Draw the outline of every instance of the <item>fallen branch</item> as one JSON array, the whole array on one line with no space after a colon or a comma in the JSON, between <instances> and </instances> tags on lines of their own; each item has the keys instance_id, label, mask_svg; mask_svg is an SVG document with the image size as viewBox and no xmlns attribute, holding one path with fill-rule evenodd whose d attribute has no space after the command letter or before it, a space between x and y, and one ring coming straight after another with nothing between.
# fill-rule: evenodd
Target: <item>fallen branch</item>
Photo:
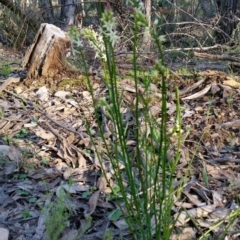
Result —
<instances>
[{"instance_id":1,"label":"fallen branch","mask_svg":"<svg viewBox=\"0 0 240 240\"><path fill-rule=\"evenodd\" d=\"M227 55L215 55L211 54L203 53L194 52L194 55L199 58L206 58L212 60L218 60L227 61L236 62L240 62L240 58L235 57Z\"/></svg>"},{"instance_id":2,"label":"fallen branch","mask_svg":"<svg viewBox=\"0 0 240 240\"><path fill-rule=\"evenodd\" d=\"M2 85L0 85L0 93L7 88L7 86L11 84L12 83L16 83L20 82L20 77L15 78L17 77L11 77L9 78L8 79L4 81Z\"/></svg>"},{"instance_id":3,"label":"fallen branch","mask_svg":"<svg viewBox=\"0 0 240 240\"><path fill-rule=\"evenodd\" d=\"M217 45L206 47L197 47L181 48L176 48L164 50L164 52L180 51L192 51L190 50L199 51L206 51L219 48L224 49L229 49L230 47L224 45L216 44Z\"/></svg>"},{"instance_id":4,"label":"fallen branch","mask_svg":"<svg viewBox=\"0 0 240 240\"><path fill-rule=\"evenodd\" d=\"M231 128L235 127L236 129L236 127L239 128L240 126L240 120L236 120L228 122L227 122L220 125L220 127L225 128Z\"/></svg>"}]
</instances>

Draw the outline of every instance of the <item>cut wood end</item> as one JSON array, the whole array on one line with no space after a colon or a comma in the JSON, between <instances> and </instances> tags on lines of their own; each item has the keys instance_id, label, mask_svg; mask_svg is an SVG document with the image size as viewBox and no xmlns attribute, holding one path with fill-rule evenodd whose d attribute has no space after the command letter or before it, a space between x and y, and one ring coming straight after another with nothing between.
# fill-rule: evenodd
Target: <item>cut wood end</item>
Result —
<instances>
[{"instance_id":1,"label":"cut wood end","mask_svg":"<svg viewBox=\"0 0 240 240\"><path fill-rule=\"evenodd\" d=\"M46 24L45 29L45 30L50 32L56 36L57 37L61 38L65 38L67 37L68 39L68 35L63 31L59 28L52 24Z\"/></svg>"}]
</instances>

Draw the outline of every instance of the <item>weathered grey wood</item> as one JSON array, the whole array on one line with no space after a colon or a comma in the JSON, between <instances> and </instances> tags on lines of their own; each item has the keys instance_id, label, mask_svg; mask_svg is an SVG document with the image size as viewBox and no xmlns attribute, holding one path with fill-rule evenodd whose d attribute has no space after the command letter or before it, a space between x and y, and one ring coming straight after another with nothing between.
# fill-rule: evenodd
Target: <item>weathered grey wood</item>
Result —
<instances>
[{"instance_id":1,"label":"weathered grey wood","mask_svg":"<svg viewBox=\"0 0 240 240\"><path fill-rule=\"evenodd\" d=\"M70 48L71 44L70 39L67 34L57 27L51 24L41 24L40 28L35 38L33 43L25 55L22 65L25 68L27 68L27 78L50 77L54 77L58 73L62 71L65 67L64 63L65 53L68 48Z\"/></svg>"},{"instance_id":2,"label":"weathered grey wood","mask_svg":"<svg viewBox=\"0 0 240 240\"><path fill-rule=\"evenodd\" d=\"M61 29L66 30L68 26L74 25L74 23L76 11L77 6L75 0L61 0L62 7L61 10L61 23L60 25Z\"/></svg>"}]
</instances>

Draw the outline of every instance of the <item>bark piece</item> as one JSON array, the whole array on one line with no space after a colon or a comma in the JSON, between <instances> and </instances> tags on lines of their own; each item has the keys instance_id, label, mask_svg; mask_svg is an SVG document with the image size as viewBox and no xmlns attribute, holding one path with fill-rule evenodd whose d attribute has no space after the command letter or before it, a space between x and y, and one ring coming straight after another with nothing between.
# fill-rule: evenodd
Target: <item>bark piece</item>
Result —
<instances>
[{"instance_id":1,"label":"bark piece","mask_svg":"<svg viewBox=\"0 0 240 240\"><path fill-rule=\"evenodd\" d=\"M70 48L71 45L69 36L59 28L51 24L43 23L40 27L32 45L30 47L26 53L23 61L22 66L28 68L27 75L28 78L34 78L43 77L45 78L50 77L54 77L58 73L62 71L65 67L64 63L64 59L66 50Z\"/></svg>"}]
</instances>

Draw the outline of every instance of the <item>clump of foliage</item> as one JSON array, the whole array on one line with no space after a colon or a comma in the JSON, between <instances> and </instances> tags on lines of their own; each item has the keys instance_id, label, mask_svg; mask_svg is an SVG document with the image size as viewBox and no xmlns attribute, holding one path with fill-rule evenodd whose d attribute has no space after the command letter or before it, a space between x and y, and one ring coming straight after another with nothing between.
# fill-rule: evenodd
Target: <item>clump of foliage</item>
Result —
<instances>
[{"instance_id":1,"label":"clump of foliage","mask_svg":"<svg viewBox=\"0 0 240 240\"><path fill-rule=\"evenodd\" d=\"M0 73L6 77L6 78L9 77L9 76L12 71L11 65L9 63L5 63L4 65L3 63L0 69Z\"/></svg>"},{"instance_id":2,"label":"clump of foliage","mask_svg":"<svg viewBox=\"0 0 240 240\"><path fill-rule=\"evenodd\" d=\"M170 163L167 159L167 152L169 145L169 138L167 132L167 126L166 99L167 93L166 78L168 71L164 64L161 39L157 34L156 29L157 21L151 31L152 40L157 48L159 53L159 59L155 61L154 72L154 77L157 73L162 89L162 111L161 122L158 122L149 112L149 104L151 101L151 96L147 94L144 96L136 95L136 102L133 108L134 116L136 120L135 133L136 146L134 157L128 152L126 131L127 127L123 120L121 111L122 105L121 94L118 88L114 51L114 47L118 37L116 30L116 20L112 11L107 10L102 13L101 24L101 41L98 41L97 35L92 31L83 30L80 34L76 29L72 28L70 32L74 53L80 55L85 63L86 74L88 71L84 56L81 39L81 34L90 41L95 48L97 55L101 60L109 96L108 103L105 99L101 99L97 102L93 100L96 114L99 107L104 108L108 116L114 124L114 128L112 132L116 139L112 144L106 143L102 126L100 121L97 121L101 139L105 143L107 156L110 160L119 189L119 195L125 204L118 206L124 216L134 239L169 239L175 222L171 217L171 213L173 205L173 195L175 191L173 188L173 181L176 167L179 157L181 137L181 124L179 102L177 112L176 125L171 134L177 134L179 139L176 154ZM139 36L139 29L149 30L142 6L131 2L133 9L132 18L134 19L133 40L134 44L133 51L133 72L132 76L135 86L136 92L138 92L139 78L139 71L137 71L137 44ZM146 89L150 87L151 77L142 75L141 77ZM95 151L99 159L103 159L102 153L98 150L96 142ZM88 77L88 85L93 97L92 85ZM124 186L123 180L128 181L128 187ZM143 109L139 110L139 103L143 104ZM141 115L143 126L139 121ZM93 135L91 141L95 144ZM121 171L123 165L124 167L124 172ZM138 174L132 169L137 169Z\"/></svg>"},{"instance_id":3,"label":"clump of foliage","mask_svg":"<svg viewBox=\"0 0 240 240\"><path fill-rule=\"evenodd\" d=\"M48 240L58 240L60 236L60 235L66 227L68 219L69 219L70 213L66 206L65 205L68 198L68 197L64 190L60 188L60 193L55 202L50 204L48 208L49 209L44 209L44 210L46 217L45 221L46 229L46 235Z\"/></svg>"},{"instance_id":4,"label":"clump of foliage","mask_svg":"<svg viewBox=\"0 0 240 240\"><path fill-rule=\"evenodd\" d=\"M1 31L0 34L0 38L4 38L3 43L8 46L11 46L17 49L21 49L31 43L33 39L33 37L37 31L38 26L36 25L37 19L39 16L38 10L36 10L36 7L32 5L24 6L19 1L15 1L13 6L15 6L11 10L7 7L3 7L1 11L0 20L0 27Z\"/></svg>"}]
</instances>

